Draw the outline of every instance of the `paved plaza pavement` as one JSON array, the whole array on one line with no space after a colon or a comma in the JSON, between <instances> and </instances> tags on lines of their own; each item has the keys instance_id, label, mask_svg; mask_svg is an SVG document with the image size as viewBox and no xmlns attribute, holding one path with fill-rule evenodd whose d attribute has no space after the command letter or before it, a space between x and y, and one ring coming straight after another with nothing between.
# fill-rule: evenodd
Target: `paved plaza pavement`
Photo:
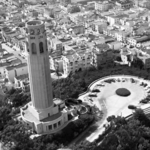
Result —
<instances>
[{"instance_id":1,"label":"paved plaza pavement","mask_svg":"<svg viewBox=\"0 0 150 150\"><path fill-rule=\"evenodd\" d=\"M100 90L100 92L98 93L96 98L92 98L95 104L101 109L101 107L100 105L102 101L104 102L107 110L107 114L105 114L105 118L102 119L102 121L97 122L98 128L87 137L86 138L87 141L92 142L105 130L103 126L103 125L107 123L107 117L112 115L119 116L124 116L124 117L128 116L133 113L131 109L128 109L129 104L130 105L134 105L140 107L139 102L141 100L147 96L147 92L144 87L145 86L140 86L140 83L142 82L137 83L133 83L130 81L122 82L114 81L116 82L109 83L105 83L105 86L97 86L97 84L96 82L92 88L95 88ZM116 94L116 90L120 88L125 88L129 90L131 94L130 95L126 97L120 96ZM86 99L89 92L79 98L84 99L85 95L86 95ZM99 85L101 83L99 82L98 82Z\"/></svg>"}]
</instances>

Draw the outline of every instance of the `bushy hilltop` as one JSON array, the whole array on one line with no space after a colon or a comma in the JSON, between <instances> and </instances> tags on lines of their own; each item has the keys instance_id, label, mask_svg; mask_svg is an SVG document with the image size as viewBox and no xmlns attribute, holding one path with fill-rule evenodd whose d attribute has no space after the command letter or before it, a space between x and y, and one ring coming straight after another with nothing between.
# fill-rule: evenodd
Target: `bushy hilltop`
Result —
<instances>
[{"instance_id":1,"label":"bushy hilltop","mask_svg":"<svg viewBox=\"0 0 150 150\"><path fill-rule=\"evenodd\" d=\"M93 120L93 115L91 114L81 116L79 120L74 123L69 125L69 128L63 130L62 133L58 133L53 135L47 135L31 140L30 137L31 133L29 128L23 125L15 119L16 116L19 112L19 108L26 103L30 101L30 92L24 93L18 90L12 90L6 95L5 99L0 101L0 132L1 132L0 136L0 140L5 142L6 145L10 147L14 150L20 149L25 150L56 150L57 148L67 146L71 141L73 136L81 133L87 127L84 125L89 125ZM87 143L82 144L73 146L72 149L78 150L82 149L83 150L91 150L96 148L98 143L104 138L103 142L102 147L97 147L101 150L106 149L116 149L116 146L120 150L131 150L122 145L124 139L127 145L128 140L126 140L126 136L128 136L132 139L129 145L134 149L131 145L136 142L140 145L137 145L137 150L143 150L149 146L149 126L150 124L147 118L146 122L145 120L139 120L147 117L142 114L143 116L138 119L131 120L127 121L123 118L119 118L115 119L114 116L111 122L112 126L111 127L106 127L106 133L99 137L95 142L91 144ZM149 75L150 71L139 67L141 65L134 64L130 67L126 66L122 66L111 63L106 63L101 66L98 70L91 68L91 70L87 70L83 72L79 72L73 75L70 75L68 78L59 80L53 82L53 93L54 97L59 97L65 100L69 98L77 99L79 94L87 90L88 85L95 80L108 75L114 75L118 74L133 75L141 77L145 79L150 79ZM121 134L125 134L125 138L121 138L118 142L118 137L123 135ZM121 142L121 149L116 143ZM139 130L136 130L137 126ZM130 131L129 129L134 129ZM138 139L137 137L142 137Z\"/></svg>"},{"instance_id":2,"label":"bushy hilltop","mask_svg":"<svg viewBox=\"0 0 150 150\"><path fill-rule=\"evenodd\" d=\"M103 134L99 136L99 138L92 143L84 142L83 142L78 145L74 145L70 148L72 148L72 150L146 150L150 149L150 121L149 117L145 115L143 111L141 109L137 109L133 115L133 117L128 120L120 116L118 117L114 117L116 116L109 117L109 120L107 120L111 123L109 125L104 128L106 128L104 133Z\"/></svg>"}]
</instances>

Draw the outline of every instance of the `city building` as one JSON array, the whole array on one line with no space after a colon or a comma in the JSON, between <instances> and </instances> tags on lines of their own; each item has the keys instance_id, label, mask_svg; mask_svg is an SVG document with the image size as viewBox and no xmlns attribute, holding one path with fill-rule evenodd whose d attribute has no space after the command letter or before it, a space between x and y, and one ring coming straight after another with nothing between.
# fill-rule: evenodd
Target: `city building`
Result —
<instances>
[{"instance_id":1,"label":"city building","mask_svg":"<svg viewBox=\"0 0 150 150\"><path fill-rule=\"evenodd\" d=\"M33 131L34 131L39 134L45 134L52 133L56 132L64 127L68 123L69 117L68 117L71 112L66 108L65 109L65 105L63 101L59 99L53 99L52 88L52 83L50 75L49 57L47 45L47 41L44 23L42 21L38 20L34 20L26 23L26 27L28 32L27 35L27 45L28 61L29 79L30 83L31 99L32 101L27 104L23 107L21 109L21 120L32 127Z\"/></svg>"},{"instance_id":2,"label":"city building","mask_svg":"<svg viewBox=\"0 0 150 150\"><path fill-rule=\"evenodd\" d=\"M118 8L127 9L131 8L133 6L133 2L129 0L117 0L116 3L116 4Z\"/></svg>"},{"instance_id":3,"label":"city building","mask_svg":"<svg viewBox=\"0 0 150 150\"><path fill-rule=\"evenodd\" d=\"M90 68L92 66L91 63L92 53L91 55L90 49L86 48L88 47L83 47L83 49L81 45L81 47L78 47L77 45L69 48L72 48L69 50L64 51L63 56L62 54L63 68L63 72L65 75L69 75L70 73L74 73L78 71L84 70ZM67 47L69 47L68 45Z\"/></svg>"},{"instance_id":4,"label":"city building","mask_svg":"<svg viewBox=\"0 0 150 150\"><path fill-rule=\"evenodd\" d=\"M27 86L28 88L29 86L28 74L23 74L25 75L22 75L14 77L14 88L23 89L21 90L26 90Z\"/></svg>"},{"instance_id":5,"label":"city building","mask_svg":"<svg viewBox=\"0 0 150 150\"><path fill-rule=\"evenodd\" d=\"M28 73L27 64L25 63L21 63L17 64L14 64L9 66L5 68L5 77L12 83L14 83L14 77L26 74Z\"/></svg>"},{"instance_id":6,"label":"city building","mask_svg":"<svg viewBox=\"0 0 150 150\"><path fill-rule=\"evenodd\" d=\"M71 0L59 0L60 4L64 6L68 6L66 5L71 4Z\"/></svg>"},{"instance_id":7,"label":"city building","mask_svg":"<svg viewBox=\"0 0 150 150\"><path fill-rule=\"evenodd\" d=\"M113 50L111 50L109 46L107 45L109 44L98 44L93 48L92 55L91 63L94 67L98 68L101 64L104 64L110 62L114 59L114 55Z\"/></svg>"},{"instance_id":8,"label":"city building","mask_svg":"<svg viewBox=\"0 0 150 150\"><path fill-rule=\"evenodd\" d=\"M145 69L149 69L150 67L150 56L149 51L150 49L148 48L146 49L144 50L146 51L140 51L137 56L137 58L138 58L143 62L144 66Z\"/></svg>"},{"instance_id":9,"label":"city building","mask_svg":"<svg viewBox=\"0 0 150 150\"><path fill-rule=\"evenodd\" d=\"M113 7L113 4L107 1L102 1L104 2L95 2L95 9L98 10L103 11L107 11Z\"/></svg>"},{"instance_id":10,"label":"city building","mask_svg":"<svg viewBox=\"0 0 150 150\"><path fill-rule=\"evenodd\" d=\"M122 48L120 52L121 58L123 64L128 64L130 67L132 60L133 62L133 54L125 47L126 48Z\"/></svg>"}]
</instances>

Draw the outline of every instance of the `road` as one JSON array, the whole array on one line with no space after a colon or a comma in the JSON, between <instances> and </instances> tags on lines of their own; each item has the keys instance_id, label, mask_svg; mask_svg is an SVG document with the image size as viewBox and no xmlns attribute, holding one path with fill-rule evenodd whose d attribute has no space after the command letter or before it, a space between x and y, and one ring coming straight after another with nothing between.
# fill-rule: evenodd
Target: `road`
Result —
<instances>
[{"instance_id":1,"label":"road","mask_svg":"<svg viewBox=\"0 0 150 150\"><path fill-rule=\"evenodd\" d=\"M2 48L9 52L9 53L13 53L15 57L21 60L23 64L24 63L27 63L27 60L23 57L20 55L20 51L18 50L14 50L10 47L4 43L2 44Z\"/></svg>"}]
</instances>

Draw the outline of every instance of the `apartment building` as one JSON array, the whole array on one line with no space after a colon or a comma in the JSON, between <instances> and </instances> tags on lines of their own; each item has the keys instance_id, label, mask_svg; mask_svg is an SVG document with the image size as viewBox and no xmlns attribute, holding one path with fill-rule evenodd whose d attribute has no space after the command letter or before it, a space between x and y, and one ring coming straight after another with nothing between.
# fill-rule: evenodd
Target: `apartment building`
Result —
<instances>
[{"instance_id":1,"label":"apartment building","mask_svg":"<svg viewBox=\"0 0 150 150\"><path fill-rule=\"evenodd\" d=\"M130 67L132 60L133 62L133 54L125 47L121 49L120 53L121 59L123 63L124 64L128 64Z\"/></svg>"},{"instance_id":2,"label":"apartment building","mask_svg":"<svg viewBox=\"0 0 150 150\"><path fill-rule=\"evenodd\" d=\"M109 62L113 59L114 56L113 51L114 50L110 50L109 46L106 44L100 44L96 45L93 49L92 54L91 64L93 64L91 65L97 68L102 64Z\"/></svg>"},{"instance_id":3,"label":"apartment building","mask_svg":"<svg viewBox=\"0 0 150 150\"><path fill-rule=\"evenodd\" d=\"M66 52L65 52L63 56L62 55L63 65L63 70L64 74L69 75L71 72L74 73L77 71L79 71L90 68L91 66L91 60L92 54L89 52L84 51L80 51L76 52L75 50L71 50Z\"/></svg>"},{"instance_id":4,"label":"apartment building","mask_svg":"<svg viewBox=\"0 0 150 150\"><path fill-rule=\"evenodd\" d=\"M150 40L150 37L148 36L130 36L132 37L128 37L127 40L127 41L130 45L140 47L142 43Z\"/></svg>"},{"instance_id":5,"label":"apartment building","mask_svg":"<svg viewBox=\"0 0 150 150\"><path fill-rule=\"evenodd\" d=\"M124 9L128 9L132 7L133 6L133 2L129 0L125 0L123 1L121 0L117 0L115 4L117 5L117 7Z\"/></svg>"},{"instance_id":6,"label":"apartment building","mask_svg":"<svg viewBox=\"0 0 150 150\"><path fill-rule=\"evenodd\" d=\"M14 88L18 88L23 90L27 89L25 88L29 86L29 79L28 74L24 74L19 76L14 77Z\"/></svg>"},{"instance_id":7,"label":"apartment building","mask_svg":"<svg viewBox=\"0 0 150 150\"><path fill-rule=\"evenodd\" d=\"M104 1L102 2L95 2L95 9L98 10L99 10L103 12L103 11L107 11L113 7L114 6L113 3L108 2L110 1Z\"/></svg>"},{"instance_id":8,"label":"apartment building","mask_svg":"<svg viewBox=\"0 0 150 150\"><path fill-rule=\"evenodd\" d=\"M13 65L9 66L5 68L5 72L6 78L8 78L9 81L13 83L14 81L14 77L19 76L25 74L29 73L28 72L27 65L26 63L19 63L21 64Z\"/></svg>"}]
</instances>

